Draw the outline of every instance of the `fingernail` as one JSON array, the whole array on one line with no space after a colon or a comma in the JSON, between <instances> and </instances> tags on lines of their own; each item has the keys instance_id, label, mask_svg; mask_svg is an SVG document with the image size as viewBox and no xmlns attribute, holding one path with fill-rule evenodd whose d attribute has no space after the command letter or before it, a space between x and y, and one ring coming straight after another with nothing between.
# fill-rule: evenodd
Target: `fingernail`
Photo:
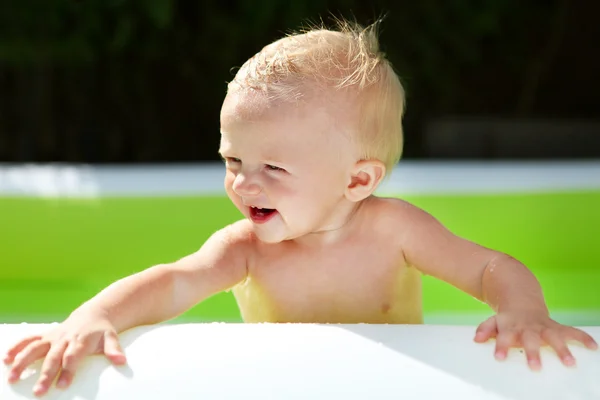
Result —
<instances>
[{"instance_id":1,"label":"fingernail","mask_svg":"<svg viewBox=\"0 0 600 400\"><path fill-rule=\"evenodd\" d=\"M541 364L539 360L530 360L529 363L530 367L535 370L539 370L541 366Z\"/></svg>"},{"instance_id":2,"label":"fingernail","mask_svg":"<svg viewBox=\"0 0 600 400\"><path fill-rule=\"evenodd\" d=\"M19 375L17 372L13 371L9 374L8 380L9 378L9 381L13 381L18 379Z\"/></svg>"},{"instance_id":3,"label":"fingernail","mask_svg":"<svg viewBox=\"0 0 600 400\"><path fill-rule=\"evenodd\" d=\"M60 378L57 383L57 387L62 388L66 387L67 383L67 379L65 378Z\"/></svg>"},{"instance_id":4,"label":"fingernail","mask_svg":"<svg viewBox=\"0 0 600 400\"><path fill-rule=\"evenodd\" d=\"M496 351L495 356L498 360L502 360L505 359L506 356L504 352L497 352Z\"/></svg>"},{"instance_id":5,"label":"fingernail","mask_svg":"<svg viewBox=\"0 0 600 400\"><path fill-rule=\"evenodd\" d=\"M119 353L112 355L113 360L117 363L124 363L126 360L126 358L124 354Z\"/></svg>"},{"instance_id":6,"label":"fingernail","mask_svg":"<svg viewBox=\"0 0 600 400\"><path fill-rule=\"evenodd\" d=\"M565 364L567 364L569 366L575 365L575 359L571 356L566 356L564 359Z\"/></svg>"},{"instance_id":7,"label":"fingernail","mask_svg":"<svg viewBox=\"0 0 600 400\"><path fill-rule=\"evenodd\" d=\"M36 384L33 389L34 394L35 393L38 393L42 391L43 390L43 386L39 384Z\"/></svg>"}]
</instances>

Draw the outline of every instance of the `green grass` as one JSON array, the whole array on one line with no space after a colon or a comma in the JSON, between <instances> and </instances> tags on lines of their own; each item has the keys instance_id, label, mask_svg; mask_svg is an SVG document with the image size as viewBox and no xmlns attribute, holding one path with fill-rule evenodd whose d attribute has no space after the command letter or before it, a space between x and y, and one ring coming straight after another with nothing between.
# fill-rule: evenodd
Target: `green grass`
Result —
<instances>
[{"instance_id":1,"label":"green grass","mask_svg":"<svg viewBox=\"0 0 600 400\"><path fill-rule=\"evenodd\" d=\"M15 198L0 198L0 239L3 263L0 269L0 322L47 322L62 319L74 308L116 279L158 263L171 261L196 250L213 231L239 218L239 214L225 197L187 197L183 198L106 198L91 200ZM430 212L456 233L484 245L509 253L527 264L541 281L550 308L554 311L568 310L589 311L600 310L600 192L550 194L423 196L405 196L408 200ZM426 314L471 312L484 313L489 311L486 306L443 282L424 277L424 305ZM222 292L188 311L183 317L210 320L240 321L232 294ZM600 325L600 313L594 323Z\"/></svg>"}]
</instances>

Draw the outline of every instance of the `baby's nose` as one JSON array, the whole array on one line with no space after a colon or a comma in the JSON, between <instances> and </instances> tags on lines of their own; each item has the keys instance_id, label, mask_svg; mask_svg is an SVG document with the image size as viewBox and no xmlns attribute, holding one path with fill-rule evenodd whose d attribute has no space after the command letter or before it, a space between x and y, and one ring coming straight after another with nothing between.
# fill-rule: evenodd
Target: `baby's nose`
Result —
<instances>
[{"instance_id":1,"label":"baby's nose","mask_svg":"<svg viewBox=\"0 0 600 400\"><path fill-rule=\"evenodd\" d=\"M248 176L241 174L239 174L234 181L233 188L234 192L240 196L251 196L258 195L261 191L261 187L257 181Z\"/></svg>"}]
</instances>

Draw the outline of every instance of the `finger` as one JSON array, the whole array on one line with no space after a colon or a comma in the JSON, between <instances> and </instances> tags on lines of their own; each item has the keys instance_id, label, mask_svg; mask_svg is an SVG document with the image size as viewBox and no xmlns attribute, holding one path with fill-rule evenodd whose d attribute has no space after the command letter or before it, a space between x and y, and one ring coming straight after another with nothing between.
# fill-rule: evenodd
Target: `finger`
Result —
<instances>
[{"instance_id":1,"label":"finger","mask_svg":"<svg viewBox=\"0 0 600 400\"><path fill-rule=\"evenodd\" d=\"M566 333L566 338L578 341L583 344L587 348L593 350L598 350L598 343L590 335L583 331L579 329L573 328L569 328Z\"/></svg>"},{"instance_id":2,"label":"finger","mask_svg":"<svg viewBox=\"0 0 600 400\"><path fill-rule=\"evenodd\" d=\"M36 341L31 343L16 356L9 374L9 382L13 383L19 380L22 373L32 363L41 358L48 352L50 345L48 342Z\"/></svg>"},{"instance_id":3,"label":"finger","mask_svg":"<svg viewBox=\"0 0 600 400\"><path fill-rule=\"evenodd\" d=\"M491 338L497 336L497 325L495 316L488 319L479 325L476 331L474 340L481 343L486 341Z\"/></svg>"},{"instance_id":4,"label":"finger","mask_svg":"<svg viewBox=\"0 0 600 400\"><path fill-rule=\"evenodd\" d=\"M496 338L496 346L495 355L496 359L500 360L504 360L506 358L509 348L517 345L517 335L515 331L502 331L504 332L499 332Z\"/></svg>"},{"instance_id":5,"label":"finger","mask_svg":"<svg viewBox=\"0 0 600 400\"><path fill-rule=\"evenodd\" d=\"M74 371L62 369L60 373L57 383L57 387L61 389L64 389L71 385L72 382L74 377Z\"/></svg>"},{"instance_id":6,"label":"finger","mask_svg":"<svg viewBox=\"0 0 600 400\"><path fill-rule=\"evenodd\" d=\"M24 339L19 342L7 351L7 352L3 358L3 362L6 364L11 364L14 360L15 356L19 353L31 343L38 340L42 338L41 336L33 336Z\"/></svg>"},{"instance_id":7,"label":"finger","mask_svg":"<svg viewBox=\"0 0 600 400\"><path fill-rule=\"evenodd\" d=\"M58 373L61 366L63 354L67 345L67 341L63 341L56 344L50 348L42 365L39 379L33 389L35 395L41 395L47 392Z\"/></svg>"},{"instance_id":8,"label":"finger","mask_svg":"<svg viewBox=\"0 0 600 400\"><path fill-rule=\"evenodd\" d=\"M540 351L541 343L541 338L539 334L535 332L531 331L525 331L522 335L522 339L521 339L526 356L528 364L531 369L536 371L541 369Z\"/></svg>"},{"instance_id":9,"label":"finger","mask_svg":"<svg viewBox=\"0 0 600 400\"><path fill-rule=\"evenodd\" d=\"M86 356L92 353L93 351L92 341L88 340L72 340L68 345L62 356L62 370L57 383L57 387L61 388L65 388L70 385L75 374L75 372L81 360Z\"/></svg>"},{"instance_id":10,"label":"finger","mask_svg":"<svg viewBox=\"0 0 600 400\"><path fill-rule=\"evenodd\" d=\"M542 337L544 341L554 349L564 365L569 366L575 366L575 360L570 351L563 336L558 330L545 329L542 333Z\"/></svg>"},{"instance_id":11,"label":"finger","mask_svg":"<svg viewBox=\"0 0 600 400\"><path fill-rule=\"evenodd\" d=\"M113 331L107 331L104 335L104 352L107 357L114 363L120 365L126 363L126 358L124 353L119 342L118 334Z\"/></svg>"}]
</instances>

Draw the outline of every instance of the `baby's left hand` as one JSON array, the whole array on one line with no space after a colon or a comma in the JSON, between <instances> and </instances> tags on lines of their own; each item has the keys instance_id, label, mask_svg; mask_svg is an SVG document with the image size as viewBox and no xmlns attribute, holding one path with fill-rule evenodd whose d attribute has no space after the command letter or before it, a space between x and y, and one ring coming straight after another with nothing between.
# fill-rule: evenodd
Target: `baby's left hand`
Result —
<instances>
[{"instance_id":1,"label":"baby's left hand","mask_svg":"<svg viewBox=\"0 0 600 400\"><path fill-rule=\"evenodd\" d=\"M522 347L525 351L529 367L534 370L539 370L541 366L539 349L545 343L554 349L564 365L569 366L575 365L575 360L567 345L567 340L574 340L580 342L589 349L596 350L599 346L590 335L578 329L563 325L551 319L544 312L522 311L506 311L497 314L480 324L476 332L475 341L481 343L495 336L496 342L495 358L499 360L504 360L510 347Z\"/></svg>"}]
</instances>

